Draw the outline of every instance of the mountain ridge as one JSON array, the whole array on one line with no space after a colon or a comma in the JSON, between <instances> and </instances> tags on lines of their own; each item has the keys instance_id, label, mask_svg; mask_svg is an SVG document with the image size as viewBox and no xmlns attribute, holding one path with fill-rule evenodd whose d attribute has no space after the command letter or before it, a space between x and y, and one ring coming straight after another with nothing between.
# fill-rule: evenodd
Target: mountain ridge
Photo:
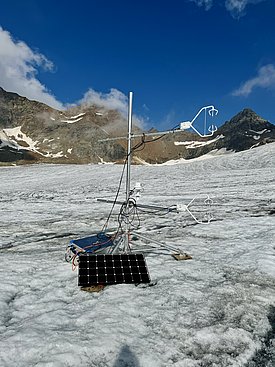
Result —
<instances>
[{"instance_id":1,"label":"mountain ridge","mask_svg":"<svg viewBox=\"0 0 275 367\"><path fill-rule=\"evenodd\" d=\"M85 163L124 162L127 152L126 140L109 141L104 143L99 141L107 137L126 136L127 121L117 110L109 110L101 106L94 105L79 105L63 111L56 110L40 102L30 100L15 93L9 92L0 87L0 162L10 164L16 162L17 164L34 162L53 163ZM162 163L168 160L181 158L192 159L208 153L213 150L225 149L235 151L240 151L256 147L262 144L270 143L275 141L275 126L268 121L257 115L253 110L246 108L219 127L212 137L202 138L192 132L186 131L175 134L168 134L151 144L153 139L146 139L147 144L141 146L140 150L135 152L133 162ZM133 126L133 132L142 134L142 130L137 126ZM141 143L141 138L134 140L133 145ZM156 131L153 127L150 132Z\"/></svg>"}]
</instances>

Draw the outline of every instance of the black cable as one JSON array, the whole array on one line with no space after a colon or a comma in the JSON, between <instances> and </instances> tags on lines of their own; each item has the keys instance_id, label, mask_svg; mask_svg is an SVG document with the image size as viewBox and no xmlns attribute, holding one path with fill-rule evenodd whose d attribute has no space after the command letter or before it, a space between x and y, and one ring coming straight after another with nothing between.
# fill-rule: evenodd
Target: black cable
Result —
<instances>
[{"instance_id":1,"label":"black cable","mask_svg":"<svg viewBox=\"0 0 275 367\"><path fill-rule=\"evenodd\" d=\"M102 232L104 232L106 230L111 216L115 205L116 205L117 199L120 191L123 178L125 169L128 159L129 155L127 155L126 159L125 159L123 167L122 172L119 183L115 198L113 204L106 221L102 228Z\"/></svg>"},{"instance_id":2,"label":"black cable","mask_svg":"<svg viewBox=\"0 0 275 367\"><path fill-rule=\"evenodd\" d=\"M167 135L166 133L154 139L148 140L143 142L146 143L144 144L154 142L161 139L162 138Z\"/></svg>"},{"instance_id":3,"label":"black cable","mask_svg":"<svg viewBox=\"0 0 275 367\"><path fill-rule=\"evenodd\" d=\"M155 139L147 140L146 141L146 136L143 132L142 138L141 136L141 141L135 145L127 155L125 159L120 179L118 187L115 198L113 204L106 221L102 228L102 232L106 231L108 224L114 208L116 204L121 188L122 181L124 176L125 168L129 158L134 151L140 151L144 149L146 144L146 143L150 143L158 140L164 137L167 134L164 134ZM122 229L122 216L123 218L122 208L127 205L127 203L123 203L118 216L118 221L119 225L115 236L116 237L119 231L119 229ZM137 215L139 223L140 223L140 221L137 210L136 205L135 207L135 214ZM129 221L129 224L133 223Z\"/></svg>"},{"instance_id":4,"label":"black cable","mask_svg":"<svg viewBox=\"0 0 275 367\"><path fill-rule=\"evenodd\" d=\"M141 147L143 148L140 150L144 149L145 141L145 135L144 132L141 138L141 141L135 145L132 149L130 154L131 154L135 151L136 151Z\"/></svg>"}]
</instances>

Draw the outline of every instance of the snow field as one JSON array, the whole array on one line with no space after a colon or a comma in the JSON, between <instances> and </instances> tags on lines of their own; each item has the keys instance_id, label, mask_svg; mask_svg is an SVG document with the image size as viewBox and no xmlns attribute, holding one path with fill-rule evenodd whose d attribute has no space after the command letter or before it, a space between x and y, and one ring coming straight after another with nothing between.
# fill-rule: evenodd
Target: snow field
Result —
<instances>
[{"instance_id":1,"label":"snow field","mask_svg":"<svg viewBox=\"0 0 275 367\"><path fill-rule=\"evenodd\" d=\"M153 286L118 285L106 287L103 292L93 294L80 291L77 285L77 271L72 272L71 265L64 261L64 253L70 239L89 235L102 228L110 209L110 204L97 202L97 197L114 198L122 167L115 165L37 165L0 168L0 254L1 260L0 277L0 365L4 367L52 366L135 367L231 367L273 366L275 362L274 346L275 340L275 327L272 323L275 306L275 222L274 218L275 200L275 143L249 151L171 165L132 166L132 182L140 181L143 186L140 202L167 206L178 203L187 204L194 196L198 197L192 209L198 216L204 213L203 201L208 193L212 199L214 220L210 225L198 225L185 213L162 215L141 215L141 226L139 232L154 239L176 245L193 256L193 260L177 261L162 252L158 255L149 252L146 259ZM116 218L114 214L109 225L116 228ZM136 245L144 248L144 243L136 240Z\"/></svg>"}]
</instances>

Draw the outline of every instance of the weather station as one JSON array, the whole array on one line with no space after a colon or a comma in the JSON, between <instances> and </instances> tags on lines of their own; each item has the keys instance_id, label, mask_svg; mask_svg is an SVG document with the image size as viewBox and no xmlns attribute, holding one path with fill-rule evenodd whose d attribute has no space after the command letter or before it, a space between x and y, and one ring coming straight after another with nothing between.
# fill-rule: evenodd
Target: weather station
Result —
<instances>
[{"instance_id":1,"label":"weather station","mask_svg":"<svg viewBox=\"0 0 275 367\"><path fill-rule=\"evenodd\" d=\"M146 235L139 233L140 223L135 226L135 220L139 218L139 212L146 213L150 215L161 213L188 213L197 224L209 224L213 218L211 211L212 200L208 195L204 201L203 217L199 218L191 209L196 197L186 204L181 203L169 206L163 206L140 203L141 184L137 182L133 188L131 184L131 169L133 153L148 143L154 142L168 134L176 134L191 129L202 138L211 137L217 131L217 127L212 124L208 126L207 121L208 117L212 118L218 114L218 110L212 105L202 107L192 120L180 122L177 127L170 130L160 132L136 134L132 134L132 126L133 92L130 92L128 110L128 131L127 136L117 137L108 137L99 141L103 142L127 139L127 152L116 194L114 199L98 198L98 202L113 204L101 231L90 236L70 241L65 256L66 261L72 262L73 267L78 267L78 284L83 290L94 291L99 291L107 285L123 283L131 283L135 284L150 283L150 278L145 259L145 253L151 252L155 254L161 253L171 255L177 260L190 260L192 256L172 244L164 243L156 238L150 238ZM109 228L109 221L116 206L120 207L117 219L117 226L115 230ZM194 125L200 115L204 115L204 131L200 132ZM125 200L118 200L119 196L125 175ZM133 145L133 139L141 138L139 142ZM140 242L145 243L145 248L140 246Z\"/></svg>"}]
</instances>

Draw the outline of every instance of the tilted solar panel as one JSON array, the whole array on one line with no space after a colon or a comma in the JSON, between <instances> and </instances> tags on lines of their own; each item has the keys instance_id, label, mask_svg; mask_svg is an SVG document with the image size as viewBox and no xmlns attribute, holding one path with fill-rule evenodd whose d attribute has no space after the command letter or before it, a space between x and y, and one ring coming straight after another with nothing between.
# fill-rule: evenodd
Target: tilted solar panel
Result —
<instances>
[{"instance_id":1,"label":"tilted solar panel","mask_svg":"<svg viewBox=\"0 0 275 367\"><path fill-rule=\"evenodd\" d=\"M79 256L79 264L78 285L84 287L101 284L103 285L123 283L149 283L150 279L143 254L90 254L86 253Z\"/></svg>"}]
</instances>

